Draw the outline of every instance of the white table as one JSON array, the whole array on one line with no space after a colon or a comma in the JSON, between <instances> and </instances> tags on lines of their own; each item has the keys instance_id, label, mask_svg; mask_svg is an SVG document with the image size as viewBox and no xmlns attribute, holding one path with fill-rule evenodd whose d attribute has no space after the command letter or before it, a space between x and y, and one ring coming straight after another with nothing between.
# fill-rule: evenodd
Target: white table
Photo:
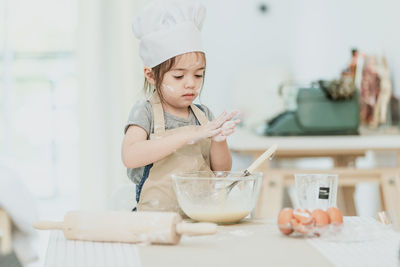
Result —
<instances>
[{"instance_id":1,"label":"white table","mask_svg":"<svg viewBox=\"0 0 400 267\"><path fill-rule=\"evenodd\" d=\"M328 266L372 266L399 267L400 233L385 228L373 218L345 217L345 223L348 227L356 225L366 235L370 234L371 229L375 229L375 234L363 242L333 242L317 238L308 239L283 236L278 230L275 221L254 221L228 226L219 226L217 234L213 236L195 237L183 237L180 243L176 246L140 245L113 243L99 243L79 241L67 241L59 230L51 233L46 256L45 267L99 267L103 266L122 267L128 266L133 267L171 266L175 267L186 266L284 266L317 266L321 267Z\"/></svg>"}]
</instances>

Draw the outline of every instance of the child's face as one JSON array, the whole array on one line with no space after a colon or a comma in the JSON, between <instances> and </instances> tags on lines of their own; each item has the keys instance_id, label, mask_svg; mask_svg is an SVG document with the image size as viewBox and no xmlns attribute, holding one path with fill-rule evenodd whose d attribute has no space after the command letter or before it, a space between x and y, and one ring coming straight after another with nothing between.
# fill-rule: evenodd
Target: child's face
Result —
<instances>
[{"instance_id":1,"label":"child's face","mask_svg":"<svg viewBox=\"0 0 400 267\"><path fill-rule=\"evenodd\" d=\"M205 66L204 56L191 52L193 53L187 53L176 57L175 64L170 71L166 72L163 78L161 89L164 100L168 104L177 108L184 108L189 106L199 94L203 81Z\"/></svg>"}]
</instances>

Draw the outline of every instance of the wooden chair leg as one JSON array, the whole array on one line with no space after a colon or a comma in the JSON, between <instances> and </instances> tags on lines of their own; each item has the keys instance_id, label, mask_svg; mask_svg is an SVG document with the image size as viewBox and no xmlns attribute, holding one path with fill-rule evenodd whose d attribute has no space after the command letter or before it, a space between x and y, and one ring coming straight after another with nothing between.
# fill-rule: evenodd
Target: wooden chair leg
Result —
<instances>
[{"instance_id":1,"label":"wooden chair leg","mask_svg":"<svg viewBox=\"0 0 400 267\"><path fill-rule=\"evenodd\" d=\"M341 210L343 214L345 214L347 213L346 208L344 194L343 190L343 186L338 186L337 193L337 207Z\"/></svg>"},{"instance_id":2,"label":"wooden chair leg","mask_svg":"<svg viewBox=\"0 0 400 267\"><path fill-rule=\"evenodd\" d=\"M353 186L339 186L338 189L338 193L337 197L338 201L338 207L340 208L344 216L355 216L357 215L356 210L354 199L354 195L355 187ZM337 167L354 167L355 165L356 157L354 156L338 156L333 158L334 166Z\"/></svg>"},{"instance_id":3,"label":"wooden chair leg","mask_svg":"<svg viewBox=\"0 0 400 267\"><path fill-rule=\"evenodd\" d=\"M342 192L343 190L343 195L345 207L345 213L342 215L347 216L356 216L357 214L354 199L355 186L343 186Z\"/></svg>"},{"instance_id":4,"label":"wooden chair leg","mask_svg":"<svg viewBox=\"0 0 400 267\"><path fill-rule=\"evenodd\" d=\"M383 184L383 180L381 177L381 181L379 183L380 204L380 210L382 211L386 211L385 201L384 198Z\"/></svg>"},{"instance_id":5,"label":"wooden chair leg","mask_svg":"<svg viewBox=\"0 0 400 267\"><path fill-rule=\"evenodd\" d=\"M396 228L400 231L400 204L399 206L400 200L400 173L396 172L388 172L383 175L381 179L382 179L381 184L382 185L383 197L384 202L383 205L386 209L386 210L392 218L391 218Z\"/></svg>"},{"instance_id":6,"label":"wooden chair leg","mask_svg":"<svg viewBox=\"0 0 400 267\"><path fill-rule=\"evenodd\" d=\"M0 253L5 254L7 254L11 252L11 221L9 216L4 210L0 209Z\"/></svg>"},{"instance_id":7,"label":"wooden chair leg","mask_svg":"<svg viewBox=\"0 0 400 267\"><path fill-rule=\"evenodd\" d=\"M279 172L275 172L270 169L268 172L268 174L264 173L263 183L262 183L258 202L255 211L254 218L272 218L277 216L279 212L282 207L283 188L284 186L283 181L283 177Z\"/></svg>"}]
</instances>

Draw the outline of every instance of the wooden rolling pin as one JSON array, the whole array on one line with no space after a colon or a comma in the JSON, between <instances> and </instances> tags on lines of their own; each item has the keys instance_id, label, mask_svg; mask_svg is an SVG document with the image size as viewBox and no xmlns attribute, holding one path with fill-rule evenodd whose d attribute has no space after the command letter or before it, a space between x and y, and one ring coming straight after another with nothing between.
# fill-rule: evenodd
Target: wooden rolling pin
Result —
<instances>
[{"instance_id":1,"label":"wooden rolling pin","mask_svg":"<svg viewBox=\"0 0 400 267\"><path fill-rule=\"evenodd\" d=\"M64 222L44 221L39 221L32 226L39 230L44 230L57 229L62 230L66 239L75 240L133 243L142 242L147 242L159 244L177 244L182 235L204 235L215 234L217 228L216 224L210 223L189 223L183 222L179 214L171 212L135 212L113 211L96 212L78 211L71 211L65 214Z\"/></svg>"}]
</instances>

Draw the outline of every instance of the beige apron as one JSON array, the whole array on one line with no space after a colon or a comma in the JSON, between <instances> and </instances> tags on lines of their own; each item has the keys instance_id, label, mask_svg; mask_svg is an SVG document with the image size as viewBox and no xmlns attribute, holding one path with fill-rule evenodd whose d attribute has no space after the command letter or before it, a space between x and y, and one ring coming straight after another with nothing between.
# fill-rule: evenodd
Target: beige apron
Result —
<instances>
[{"instance_id":1,"label":"beige apron","mask_svg":"<svg viewBox=\"0 0 400 267\"><path fill-rule=\"evenodd\" d=\"M171 174L189 171L210 171L210 148L211 142L210 138L206 138L192 144L187 144L177 150L161 160L155 162L150 170L149 175L142 188L139 201L137 205L137 211L147 210L152 211L176 211L181 212L178 205L175 193L173 189ZM195 125L186 126L168 130L165 129L164 114L161 102L157 93L155 93L150 100L152 106L154 122L154 134L150 134L150 139L155 139L178 133L196 127ZM193 103L190 107L201 125L207 124L208 120L204 113Z\"/></svg>"}]
</instances>

